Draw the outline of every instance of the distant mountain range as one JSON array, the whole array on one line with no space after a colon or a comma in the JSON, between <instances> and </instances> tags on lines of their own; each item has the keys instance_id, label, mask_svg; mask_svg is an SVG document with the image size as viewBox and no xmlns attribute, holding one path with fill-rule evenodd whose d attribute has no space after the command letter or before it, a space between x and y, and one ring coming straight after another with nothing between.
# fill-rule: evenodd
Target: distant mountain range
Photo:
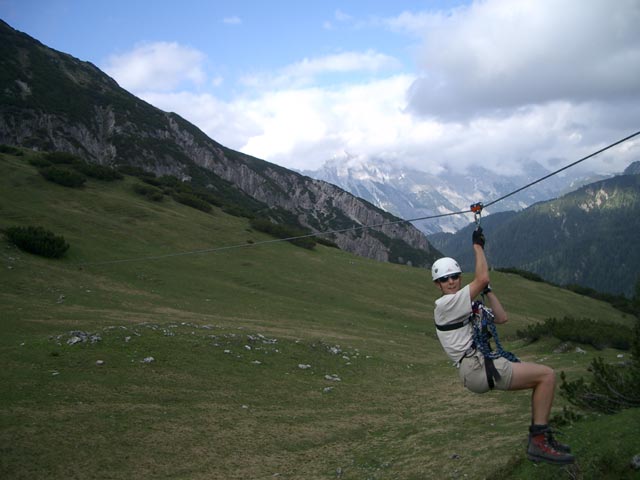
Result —
<instances>
[{"instance_id":1,"label":"distant mountain range","mask_svg":"<svg viewBox=\"0 0 640 480\"><path fill-rule=\"evenodd\" d=\"M0 143L47 151L61 151L74 154L92 163L110 166L133 166L160 175L172 175L239 206L228 210L251 211L254 216L318 232L335 231L324 237L345 251L381 261L428 266L438 254L418 229L387 212L335 186L227 148L211 139L195 126L174 113L161 111L119 87L116 82L93 65L52 49L0 21ZM360 228L369 225L380 225L375 228Z\"/></svg>"},{"instance_id":2,"label":"distant mountain range","mask_svg":"<svg viewBox=\"0 0 640 480\"><path fill-rule=\"evenodd\" d=\"M640 237L640 162L634 162L621 175L589 184L559 198L533 205L520 212L503 212L484 217L481 222L487 237L486 252L492 267L514 267L536 273L546 280L561 285L581 285L603 292L632 296L636 282L640 281L640 249L637 242ZM440 233L429 236L430 241L446 255L457 259L465 271L473 271L473 255L471 247L472 224L453 234Z\"/></svg>"},{"instance_id":3,"label":"distant mountain range","mask_svg":"<svg viewBox=\"0 0 640 480\"><path fill-rule=\"evenodd\" d=\"M171 175L205 189L239 211L250 211L253 216L307 228L314 232L335 232L327 237L345 251L373 259L428 267L442 253L459 258L468 271L470 267L470 217L450 216L443 220L418 222L419 229L401 220L469 209L470 203L491 201L548 173L538 165L518 178L493 174L479 167L463 175L447 172L437 176L378 162L363 163L353 159L330 162L320 171L298 173L224 147L176 114L161 111L120 88L117 83L93 65L52 49L0 21L0 143L47 151L65 151L101 165L138 167L158 175ZM605 292L631 294L640 269L640 249L636 248L640 232L640 164L635 163L622 175L586 185L556 200L547 200L576 187L576 178L560 174L495 205L482 220L488 239L487 252L492 265L528 269L557 284L576 283ZM432 232L433 247L423 232ZM501 210L521 210L516 213Z\"/></svg>"},{"instance_id":4,"label":"distant mountain range","mask_svg":"<svg viewBox=\"0 0 640 480\"><path fill-rule=\"evenodd\" d=\"M363 160L351 157L327 161L319 170L306 170L301 173L336 185L401 218L410 219L467 210L471 204L479 202L487 203L551 173L539 164L530 164L526 173L514 176L498 175L479 166L467 173L446 172L436 175L374 159ZM484 215L511 210L520 210L540 201L551 199L596 179L585 179L569 171L552 177L505 200L486 210ZM416 222L416 227L428 234L443 232L453 233L469 224L474 218L470 215L457 215Z\"/></svg>"}]
</instances>

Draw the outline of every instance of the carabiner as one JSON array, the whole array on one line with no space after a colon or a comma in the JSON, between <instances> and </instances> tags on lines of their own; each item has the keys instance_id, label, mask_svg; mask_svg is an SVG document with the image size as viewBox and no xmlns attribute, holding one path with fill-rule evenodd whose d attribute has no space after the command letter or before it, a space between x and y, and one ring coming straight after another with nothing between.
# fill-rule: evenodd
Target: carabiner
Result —
<instances>
[{"instance_id":1,"label":"carabiner","mask_svg":"<svg viewBox=\"0 0 640 480\"><path fill-rule=\"evenodd\" d=\"M480 227L481 212L483 208L483 204L480 202L473 204L470 206L470 210L474 213L474 219L477 227Z\"/></svg>"}]
</instances>

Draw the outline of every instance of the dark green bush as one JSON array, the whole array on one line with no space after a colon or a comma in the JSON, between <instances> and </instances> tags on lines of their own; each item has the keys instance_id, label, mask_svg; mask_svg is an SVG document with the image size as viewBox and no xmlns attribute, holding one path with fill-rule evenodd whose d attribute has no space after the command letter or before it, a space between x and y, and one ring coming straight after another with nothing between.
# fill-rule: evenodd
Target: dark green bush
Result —
<instances>
[{"instance_id":1,"label":"dark green bush","mask_svg":"<svg viewBox=\"0 0 640 480\"><path fill-rule=\"evenodd\" d=\"M171 196L178 202L202 211L208 213L212 210L211 204L192 194L188 193L176 192Z\"/></svg>"},{"instance_id":2,"label":"dark green bush","mask_svg":"<svg viewBox=\"0 0 640 480\"><path fill-rule=\"evenodd\" d=\"M241 206L235 205L224 205L221 210L229 215L238 217L242 217L250 219L254 218L254 213L249 210Z\"/></svg>"},{"instance_id":3,"label":"dark green bush","mask_svg":"<svg viewBox=\"0 0 640 480\"><path fill-rule=\"evenodd\" d=\"M572 404L583 409L597 411L604 413L614 413L622 409L640 407L640 375L638 375L638 367L615 365L605 363L601 356L593 360L589 369L593 375L592 381L588 382L583 378L574 381L568 382L565 373L561 372L560 394Z\"/></svg>"},{"instance_id":4,"label":"dark green bush","mask_svg":"<svg viewBox=\"0 0 640 480\"><path fill-rule=\"evenodd\" d=\"M316 244L314 237L306 236L310 232L295 226L279 224L276 224L266 219L254 219L250 221L250 226L254 229L268 234L280 239L287 240L291 243L297 246L308 249L313 249Z\"/></svg>"},{"instance_id":5,"label":"dark green bush","mask_svg":"<svg viewBox=\"0 0 640 480\"><path fill-rule=\"evenodd\" d=\"M142 181L148 184L157 187L159 187L164 186L163 185L157 177L149 175L144 175L139 177Z\"/></svg>"},{"instance_id":6,"label":"dark green bush","mask_svg":"<svg viewBox=\"0 0 640 480\"><path fill-rule=\"evenodd\" d=\"M567 381L565 373L561 373L560 393L572 404L586 410L592 410L605 413L614 413L625 408L635 408L640 407L640 319L638 319L631 341L631 361L618 364L608 364L600 357L593 360L589 369L593 376L591 382L586 382L583 377L571 382Z\"/></svg>"},{"instance_id":7,"label":"dark green bush","mask_svg":"<svg viewBox=\"0 0 640 480\"><path fill-rule=\"evenodd\" d=\"M196 191L195 194L198 197L214 206L221 207L223 206L223 203L221 199L214 194L206 191Z\"/></svg>"},{"instance_id":8,"label":"dark green bush","mask_svg":"<svg viewBox=\"0 0 640 480\"><path fill-rule=\"evenodd\" d=\"M69 245L63 237L55 235L42 227L30 226L26 227L13 227L7 228L4 232L8 240L22 250L38 255L50 258L59 258L69 249Z\"/></svg>"},{"instance_id":9,"label":"dark green bush","mask_svg":"<svg viewBox=\"0 0 640 480\"><path fill-rule=\"evenodd\" d=\"M144 196L150 200L158 202L163 200L164 196L163 192L158 188L151 185L142 184L137 182L133 187L134 192L140 195Z\"/></svg>"},{"instance_id":10,"label":"dark green bush","mask_svg":"<svg viewBox=\"0 0 640 480\"><path fill-rule=\"evenodd\" d=\"M39 169L40 174L46 179L52 182L65 186L74 188L82 186L86 181L86 177L83 175L69 168L56 166L46 167Z\"/></svg>"},{"instance_id":11,"label":"dark green bush","mask_svg":"<svg viewBox=\"0 0 640 480\"><path fill-rule=\"evenodd\" d=\"M640 311L640 306L634 306L631 300L623 295L599 292L593 288L572 284L560 285L546 281L540 276L534 273L524 270L511 267L507 268L495 268L499 272L516 274L521 276L526 279L537 282L541 282L561 288L564 288L575 293L609 303L615 308L623 312L637 315ZM640 284L640 276L636 284L636 289Z\"/></svg>"},{"instance_id":12,"label":"dark green bush","mask_svg":"<svg viewBox=\"0 0 640 480\"><path fill-rule=\"evenodd\" d=\"M45 154L44 158L53 164L60 165L72 165L84 163L84 160L77 156L66 152L52 152Z\"/></svg>"},{"instance_id":13,"label":"dark green bush","mask_svg":"<svg viewBox=\"0 0 640 480\"><path fill-rule=\"evenodd\" d=\"M611 322L601 322L586 318L580 319L575 319L571 317L566 317L560 321L551 317L540 324L528 325L526 329L517 331L516 336L533 342L544 336L551 336L563 341L572 341L590 345L599 350L609 347L623 350L627 350L631 347L632 330L626 326Z\"/></svg>"},{"instance_id":14,"label":"dark green bush","mask_svg":"<svg viewBox=\"0 0 640 480\"><path fill-rule=\"evenodd\" d=\"M560 389L561 393L570 403L584 409L607 413L614 413L624 408L635 408L640 407L640 279L635 286L633 298L629 302L629 309L636 314L636 322L632 334L628 333L629 328L619 333L629 337L629 344L631 361L617 364L607 364L601 357L593 360L589 369L593 376L591 382L587 382L582 378L568 383L564 372L562 372Z\"/></svg>"},{"instance_id":15,"label":"dark green bush","mask_svg":"<svg viewBox=\"0 0 640 480\"><path fill-rule=\"evenodd\" d=\"M174 188L179 188L181 186L188 191L192 191L191 186L181 181L176 177L172 175L164 175L158 178L158 182L159 181L161 185Z\"/></svg>"},{"instance_id":16,"label":"dark green bush","mask_svg":"<svg viewBox=\"0 0 640 480\"><path fill-rule=\"evenodd\" d=\"M116 167L118 171L123 174L138 177L155 177L155 174L147 171L140 167L131 165L120 165Z\"/></svg>"},{"instance_id":17,"label":"dark green bush","mask_svg":"<svg viewBox=\"0 0 640 480\"><path fill-rule=\"evenodd\" d=\"M336 243L331 240L324 238L320 236L321 237L316 237L316 239L317 243L325 246L338 249L340 248Z\"/></svg>"},{"instance_id":18,"label":"dark green bush","mask_svg":"<svg viewBox=\"0 0 640 480\"><path fill-rule=\"evenodd\" d=\"M29 158L28 162L32 165L39 168L43 167L47 167L52 165L52 163L43 156L38 155L33 157Z\"/></svg>"},{"instance_id":19,"label":"dark green bush","mask_svg":"<svg viewBox=\"0 0 640 480\"><path fill-rule=\"evenodd\" d=\"M89 177L101 180L108 181L113 181L122 179L123 175L118 171L112 168L106 166L94 164L83 163L75 166L74 168L79 172Z\"/></svg>"},{"instance_id":20,"label":"dark green bush","mask_svg":"<svg viewBox=\"0 0 640 480\"><path fill-rule=\"evenodd\" d=\"M23 155L23 152L19 149L15 147L3 144L0 144L0 153L8 154L10 155L19 156Z\"/></svg>"},{"instance_id":21,"label":"dark green bush","mask_svg":"<svg viewBox=\"0 0 640 480\"><path fill-rule=\"evenodd\" d=\"M638 311L633 309L631 300L622 295L616 295L607 293L599 292L591 288L573 284L568 284L563 287L575 293L609 303L615 308L626 313L635 313Z\"/></svg>"},{"instance_id":22,"label":"dark green bush","mask_svg":"<svg viewBox=\"0 0 640 480\"><path fill-rule=\"evenodd\" d=\"M536 274L528 271L510 267L506 268L496 268L496 270L500 272L507 273L516 274L526 279L536 282L544 282L543 278Z\"/></svg>"}]
</instances>

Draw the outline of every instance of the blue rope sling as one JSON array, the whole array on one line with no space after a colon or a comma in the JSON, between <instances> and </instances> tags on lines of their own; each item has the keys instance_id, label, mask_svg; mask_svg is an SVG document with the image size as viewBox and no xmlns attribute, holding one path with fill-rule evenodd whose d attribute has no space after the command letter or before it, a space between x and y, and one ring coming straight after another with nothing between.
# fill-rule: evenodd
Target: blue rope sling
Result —
<instances>
[{"instance_id":1,"label":"blue rope sling","mask_svg":"<svg viewBox=\"0 0 640 480\"><path fill-rule=\"evenodd\" d=\"M480 301L474 301L472 304L472 311L471 318L473 329L473 341L475 346L482 354L485 359L485 367L489 386L492 390L495 385L494 381L500 379L500 375L494 365L492 360L502 357L511 362L517 363L521 362L516 355L507 351L502 347L494 321L495 315ZM495 340L496 350L493 350L491 344L491 338Z\"/></svg>"}]
</instances>

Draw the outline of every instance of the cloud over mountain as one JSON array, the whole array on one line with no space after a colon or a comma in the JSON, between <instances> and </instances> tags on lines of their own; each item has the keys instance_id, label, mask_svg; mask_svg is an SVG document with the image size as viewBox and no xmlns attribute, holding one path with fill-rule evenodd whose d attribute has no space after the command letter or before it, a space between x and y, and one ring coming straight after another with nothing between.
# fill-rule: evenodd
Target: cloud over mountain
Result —
<instances>
[{"instance_id":1,"label":"cloud over mountain","mask_svg":"<svg viewBox=\"0 0 640 480\"><path fill-rule=\"evenodd\" d=\"M455 10L449 15L433 14L412 19L405 14L396 24L424 37L418 60L423 73L413 84L409 93L409 107L417 113L445 118L489 115L526 106L562 102L577 104L588 102L619 102L637 98L640 93L640 40L640 3L634 0L615 2L597 0L586 3L576 0L557 2L545 0L533 2L515 2L504 0L491 0Z\"/></svg>"},{"instance_id":2,"label":"cloud over mountain","mask_svg":"<svg viewBox=\"0 0 640 480\"><path fill-rule=\"evenodd\" d=\"M203 66L206 56L199 50L181 45L175 42L157 42L137 45L133 50L125 53L111 55L107 60L104 66L104 70L116 79L125 88L134 92L139 91L171 91L183 86L184 82L198 85L203 83L206 78Z\"/></svg>"},{"instance_id":3,"label":"cloud over mountain","mask_svg":"<svg viewBox=\"0 0 640 480\"><path fill-rule=\"evenodd\" d=\"M234 77L205 49L171 41L137 45L129 52L111 56L104 67L120 84L158 107L181 114L224 145L291 168L317 170L325 161L346 155L383 159L431 173L458 171L463 174L478 165L502 174L519 174L533 161L552 169L581 157L640 128L640 4L637 0L547 1L485 0L439 10L407 11L387 16L359 16L350 11L336 10L331 19L317 27L327 34L358 37L359 47L348 49L316 49L274 67L261 66L260 61L245 67ZM640 142L635 141L600 157L597 162L578 166L599 173L618 172L639 156ZM403 45L395 50L376 41L383 33ZM247 34L245 16L230 29Z\"/></svg>"}]
</instances>

